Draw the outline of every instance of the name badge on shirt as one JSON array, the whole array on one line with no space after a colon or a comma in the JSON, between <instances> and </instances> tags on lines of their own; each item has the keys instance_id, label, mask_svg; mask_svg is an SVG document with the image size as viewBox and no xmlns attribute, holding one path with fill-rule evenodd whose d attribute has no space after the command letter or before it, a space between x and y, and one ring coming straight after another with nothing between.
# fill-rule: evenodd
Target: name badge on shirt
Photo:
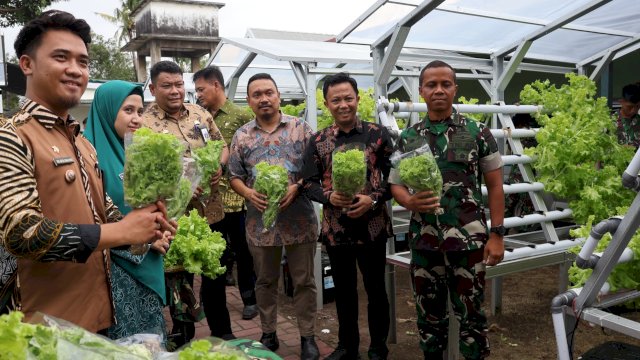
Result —
<instances>
[{"instance_id":1,"label":"name badge on shirt","mask_svg":"<svg viewBox=\"0 0 640 360\"><path fill-rule=\"evenodd\" d=\"M209 141L211 139L207 128L198 121L196 121L194 126L195 130L195 132L200 134L202 136L203 140L205 143Z\"/></svg>"},{"instance_id":2,"label":"name badge on shirt","mask_svg":"<svg viewBox=\"0 0 640 360\"><path fill-rule=\"evenodd\" d=\"M71 164L75 163L74 162L74 160L70 157L54 157L53 160L54 166L58 167L61 166Z\"/></svg>"}]
</instances>

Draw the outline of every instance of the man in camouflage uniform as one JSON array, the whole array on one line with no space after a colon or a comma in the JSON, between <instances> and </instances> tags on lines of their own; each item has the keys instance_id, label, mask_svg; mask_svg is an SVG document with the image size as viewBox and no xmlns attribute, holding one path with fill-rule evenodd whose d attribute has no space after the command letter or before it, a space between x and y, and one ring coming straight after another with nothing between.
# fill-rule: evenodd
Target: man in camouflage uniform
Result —
<instances>
[{"instance_id":1,"label":"man in camouflage uniform","mask_svg":"<svg viewBox=\"0 0 640 360\"><path fill-rule=\"evenodd\" d=\"M412 254L411 271L415 293L421 346L426 359L441 359L447 346L448 324L448 292L456 318L460 323L460 350L465 359L482 359L489 355L487 321L481 307L484 298L485 266L498 264L504 256L503 234L504 198L502 178L502 161L494 138L483 124L468 120L453 110L452 103L457 91L455 73L449 65L440 61L432 61L422 71L420 77L420 93L428 106L428 115L422 122L403 131L399 145L401 152L410 150L428 143L443 176L443 190L441 199L431 191L424 191L413 194L401 183L397 169L391 169L392 194L401 205L412 211L409 233L409 242ZM481 200L481 174L488 189L489 205L493 227L488 230ZM445 212L441 215L434 214L440 206Z\"/></svg>"},{"instance_id":2,"label":"man in camouflage uniform","mask_svg":"<svg viewBox=\"0 0 640 360\"><path fill-rule=\"evenodd\" d=\"M640 109L640 83L633 84L630 84L623 87L623 95L619 102L621 106L618 117L617 124L617 133L619 144L632 145L637 149L640 145L640 116L638 112Z\"/></svg>"},{"instance_id":3,"label":"man in camouflage uniform","mask_svg":"<svg viewBox=\"0 0 640 360\"><path fill-rule=\"evenodd\" d=\"M225 218L217 223L211 225L212 230L221 232L228 242L228 248L223 257L228 272L232 269L234 255L237 262L238 285L244 305L242 319L249 320L255 318L258 314L255 295L255 276L253 268L253 260L248 248L245 232L245 215L244 198L231 189L227 179L222 178L219 187L224 207ZM211 113L225 141L229 144L233 138L235 131L253 118L252 114L233 104L226 96L225 92L223 75L217 66L210 66L196 72L193 76L197 96L200 104ZM212 289L220 295L215 297L219 301L225 302L225 279L214 279L217 283ZM214 318L209 320L210 327ZM210 306L220 306L215 303ZM204 304L205 308L209 304Z\"/></svg>"},{"instance_id":4,"label":"man in camouflage uniform","mask_svg":"<svg viewBox=\"0 0 640 360\"><path fill-rule=\"evenodd\" d=\"M210 140L224 140L210 113L198 105L184 102L185 91L182 71L176 63L169 61L159 61L150 70L150 90L156 99L146 110L142 117L144 126L160 133L173 134L186 145L185 157L191 157L191 150L202 147ZM173 324L172 341L178 346L191 340L195 334L195 322L200 321L209 310L216 310L216 332L212 335L223 338L233 338L229 315L223 300L224 312L210 306L203 309L193 289L193 275L185 271L167 272L165 274L166 285L169 292L167 297ZM210 179L211 195L203 200L201 196L202 190L199 186L193 199L189 205L191 209L195 208L211 224L221 221L224 217L223 207L218 186L222 173L221 169ZM206 288L207 279L202 282L201 295L203 304L208 302L213 296ZM224 167L228 160L228 151L226 144L221 155L220 164Z\"/></svg>"}]
</instances>

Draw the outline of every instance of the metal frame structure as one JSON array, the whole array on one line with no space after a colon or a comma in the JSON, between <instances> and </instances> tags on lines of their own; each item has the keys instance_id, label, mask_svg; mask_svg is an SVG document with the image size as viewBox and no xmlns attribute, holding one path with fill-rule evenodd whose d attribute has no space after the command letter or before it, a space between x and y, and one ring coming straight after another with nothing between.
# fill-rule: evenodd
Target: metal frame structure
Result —
<instances>
[{"instance_id":1,"label":"metal frame structure","mask_svg":"<svg viewBox=\"0 0 640 360\"><path fill-rule=\"evenodd\" d=\"M621 177L624 186L635 191L637 195L623 218L613 218L603 221L592 228L590 235L577 258L575 263L580 267L594 269L583 288L571 289L557 296L553 299L551 308L559 360L568 360L573 358L572 349L574 330L580 318L603 327L640 339L640 323L608 312L607 308L616 305L621 304L640 297L640 291L635 290L613 294L608 294L606 281L616 265L633 259L633 252L626 247L640 226L640 176L640 148ZM612 239L602 255L593 253L597 243L605 233L612 233Z\"/></svg>"}]
</instances>

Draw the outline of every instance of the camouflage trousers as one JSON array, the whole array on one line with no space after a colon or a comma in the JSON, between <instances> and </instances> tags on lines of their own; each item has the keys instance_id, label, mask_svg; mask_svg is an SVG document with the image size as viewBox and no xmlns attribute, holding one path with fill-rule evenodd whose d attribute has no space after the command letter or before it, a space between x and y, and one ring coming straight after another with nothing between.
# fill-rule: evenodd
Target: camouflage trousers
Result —
<instances>
[{"instance_id":1,"label":"camouflage trousers","mask_svg":"<svg viewBox=\"0 0 640 360\"><path fill-rule=\"evenodd\" d=\"M460 336L459 349L465 359L483 359L489 355L489 346L487 320L481 306L484 299L485 273L485 266L482 262L483 258L483 249L468 251L456 251L446 252L417 250L413 249L412 253L411 274L418 317L417 323L420 336L420 345L425 354L426 359L434 359L447 348L449 322L448 299L450 299L455 316L460 324Z\"/></svg>"}]
</instances>

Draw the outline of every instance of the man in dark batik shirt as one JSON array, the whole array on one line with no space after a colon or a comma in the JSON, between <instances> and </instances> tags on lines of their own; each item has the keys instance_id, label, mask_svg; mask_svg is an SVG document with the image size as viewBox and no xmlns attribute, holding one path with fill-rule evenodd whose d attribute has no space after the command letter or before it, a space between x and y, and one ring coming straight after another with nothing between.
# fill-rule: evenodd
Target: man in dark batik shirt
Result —
<instances>
[{"instance_id":1,"label":"man in dark batik shirt","mask_svg":"<svg viewBox=\"0 0 640 360\"><path fill-rule=\"evenodd\" d=\"M393 236L391 222L384 202L390 199L390 191L386 180L390 170L390 156L392 148L387 128L360 120L357 115L359 97L355 80L344 72L325 78L323 89L325 104L334 118L333 125L314 134L310 140L304 159L303 176L305 180L305 190L311 200L323 203L322 239L330 259L336 292L336 302L339 324L339 343L337 349L325 359L331 360L346 359L357 359L359 343L357 278L356 263L360 269L368 299L368 318L370 338L369 359L386 359L388 354L386 343L389 327L389 306L384 284L387 239ZM358 143L364 146L367 165L367 179L364 189L353 198L333 190L332 175L332 152L344 146Z\"/></svg>"}]
</instances>

